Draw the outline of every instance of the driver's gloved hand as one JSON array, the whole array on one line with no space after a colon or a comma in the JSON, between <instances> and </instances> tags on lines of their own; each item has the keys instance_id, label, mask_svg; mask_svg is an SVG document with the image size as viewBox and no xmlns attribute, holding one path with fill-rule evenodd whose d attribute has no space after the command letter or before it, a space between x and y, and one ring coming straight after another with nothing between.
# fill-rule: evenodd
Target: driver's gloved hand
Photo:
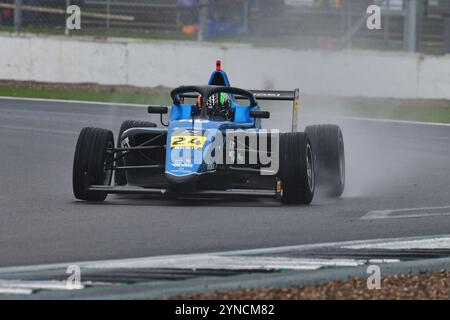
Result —
<instances>
[{"instance_id":1,"label":"driver's gloved hand","mask_svg":"<svg viewBox=\"0 0 450 320\"><path fill-rule=\"evenodd\" d=\"M234 115L231 106L231 101L228 95L226 93L222 97L220 93L216 93L208 98L207 106L208 112L211 116L215 117L219 117L229 121L233 120Z\"/></svg>"}]
</instances>

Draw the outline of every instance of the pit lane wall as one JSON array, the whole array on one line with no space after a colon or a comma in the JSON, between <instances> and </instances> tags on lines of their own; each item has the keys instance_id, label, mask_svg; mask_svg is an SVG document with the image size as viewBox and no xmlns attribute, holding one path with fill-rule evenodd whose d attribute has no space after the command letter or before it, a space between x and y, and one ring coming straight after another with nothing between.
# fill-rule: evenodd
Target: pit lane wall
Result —
<instances>
[{"instance_id":1,"label":"pit lane wall","mask_svg":"<svg viewBox=\"0 0 450 320\"><path fill-rule=\"evenodd\" d=\"M243 44L227 44L172 41L154 41L127 39L98 40L91 38L0 34L0 79L41 81L64 83L94 83L114 85L128 85L146 87L162 86L173 87L184 84L197 84L206 83L217 59L222 59L224 68L229 75L232 85L252 89L290 89L298 86L303 94L317 95L373 97L450 99L450 56L427 56L397 52L353 51L342 51L338 52L255 47Z\"/></svg>"}]
</instances>

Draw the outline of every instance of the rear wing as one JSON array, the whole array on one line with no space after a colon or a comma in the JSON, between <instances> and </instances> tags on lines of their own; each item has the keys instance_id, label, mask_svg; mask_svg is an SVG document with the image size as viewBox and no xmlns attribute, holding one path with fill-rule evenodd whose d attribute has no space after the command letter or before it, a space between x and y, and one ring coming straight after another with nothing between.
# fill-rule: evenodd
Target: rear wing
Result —
<instances>
[{"instance_id":1,"label":"rear wing","mask_svg":"<svg viewBox=\"0 0 450 320\"><path fill-rule=\"evenodd\" d=\"M248 91L252 92L257 100L263 100L282 101L294 101L295 99L295 91L283 91L263 90L250 90ZM244 98L242 97L236 97L234 98L239 99Z\"/></svg>"},{"instance_id":2,"label":"rear wing","mask_svg":"<svg viewBox=\"0 0 450 320\"><path fill-rule=\"evenodd\" d=\"M264 90L248 90L253 93L256 100L267 101L292 101L293 110L292 113L292 132L298 132L298 117L300 105L299 98L299 89L296 89L292 91L286 91ZM180 95L180 98L197 98L199 95L192 93ZM236 95L233 97L238 100L248 99L242 96Z\"/></svg>"},{"instance_id":3,"label":"rear wing","mask_svg":"<svg viewBox=\"0 0 450 320\"><path fill-rule=\"evenodd\" d=\"M299 89L296 89L292 91L285 91L263 90L250 90L255 96L256 100L269 101L292 101L292 123L291 132L298 132L298 117L300 105L299 98ZM235 99L242 99L243 97L236 96Z\"/></svg>"}]
</instances>

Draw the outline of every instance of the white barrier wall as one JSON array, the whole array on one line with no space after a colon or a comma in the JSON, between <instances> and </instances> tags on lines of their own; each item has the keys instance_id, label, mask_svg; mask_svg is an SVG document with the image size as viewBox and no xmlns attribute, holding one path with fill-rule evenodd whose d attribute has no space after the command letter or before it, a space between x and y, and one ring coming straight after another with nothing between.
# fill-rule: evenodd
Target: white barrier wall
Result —
<instances>
[{"instance_id":1,"label":"white barrier wall","mask_svg":"<svg viewBox=\"0 0 450 320\"><path fill-rule=\"evenodd\" d=\"M292 89L298 86L303 94L323 95L378 97L450 99L450 55L439 57L403 53L364 51L350 51L334 52L252 47L248 45L186 42L172 41L150 41L113 39L106 41L59 37L11 36L7 34L0 35L0 79L79 83L86 82L104 84L141 86L145 87L162 86L173 87L184 84L199 84L206 83L217 59L223 59L224 70L228 72L232 85L248 88L277 89Z\"/></svg>"}]
</instances>

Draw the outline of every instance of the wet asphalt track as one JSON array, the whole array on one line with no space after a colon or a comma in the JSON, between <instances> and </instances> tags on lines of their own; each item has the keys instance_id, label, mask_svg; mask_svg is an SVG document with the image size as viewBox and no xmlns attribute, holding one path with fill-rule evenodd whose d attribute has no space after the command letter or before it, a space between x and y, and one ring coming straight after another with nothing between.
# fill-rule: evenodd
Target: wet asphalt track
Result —
<instances>
[{"instance_id":1,"label":"wet asphalt track","mask_svg":"<svg viewBox=\"0 0 450 320\"><path fill-rule=\"evenodd\" d=\"M4 266L124 258L187 253L209 252L326 242L396 237L448 234L450 230L450 215L424 216L418 218L359 220L370 210L450 206L450 127L348 120L333 121L342 124L346 143L347 169L347 190L342 199L336 200L317 198L311 206L284 207L272 200L224 201L213 200L189 201L172 201L161 199L110 196L104 204L92 204L75 201L71 187L72 161L78 132L85 126L97 126L112 129L116 135L122 121L128 119L152 119L142 108L11 100L0 99L0 266ZM287 107L285 112L277 112L267 126L286 128L289 111ZM302 124L317 119L303 118Z\"/></svg>"}]
</instances>

